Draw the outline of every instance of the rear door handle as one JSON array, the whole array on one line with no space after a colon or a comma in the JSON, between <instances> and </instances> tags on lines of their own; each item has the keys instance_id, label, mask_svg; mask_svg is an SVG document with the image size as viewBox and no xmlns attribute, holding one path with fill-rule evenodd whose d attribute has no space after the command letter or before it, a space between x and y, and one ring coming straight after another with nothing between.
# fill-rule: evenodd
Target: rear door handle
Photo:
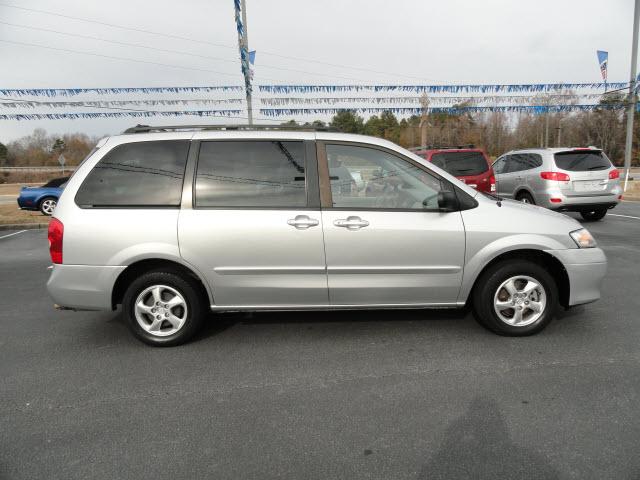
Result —
<instances>
[{"instance_id":1,"label":"rear door handle","mask_svg":"<svg viewBox=\"0 0 640 480\"><path fill-rule=\"evenodd\" d=\"M369 221L364 220L357 216L350 216L345 219L338 219L334 221L334 226L346 228L349 230L357 230L361 228L369 226Z\"/></svg>"},{"instance_id":2,"label":"rear door handle","mask_svg":"<svg viewBox=\"0 0 640 480\"><path fill-rule=\"evenodd\" d=\"M294 226L295 228L300 230L307 229L311 227L319 225L319 221L310 217L306 215L297 215L296 217L287 221L288 225Z\"/></svg>"}]
</instances>

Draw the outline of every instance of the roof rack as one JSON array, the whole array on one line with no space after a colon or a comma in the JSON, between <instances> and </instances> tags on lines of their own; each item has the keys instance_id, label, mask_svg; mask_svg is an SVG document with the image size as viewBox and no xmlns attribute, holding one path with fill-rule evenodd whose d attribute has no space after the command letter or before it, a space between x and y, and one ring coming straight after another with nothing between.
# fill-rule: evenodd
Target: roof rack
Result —
<instances>
[{"instance_id":1,"label":"roof rack","mask_svg":"<svg viewBox=\"0 0 640 480\"><path fill-rule=\"evenodd\" d=\"M157 126L141 125L139 124L124 130L123 134L129 134L155 132L202 130L254 131L252 130L268 131L272 130L279 131L325 131L338 132L339 130L333 127L326 127L295 125L266 125L268 124L252 125L234 124L226 125L222 124L210 125L165 125Z\"/></svg>"},{"instance_id":2,"label":"roof rack","mask_svg":"<svg viewBox=\"0 0 640 480\"><path fill-rule=\"evenodd\" d=\"M472 149L477 147L473 144L464 144L460 145L451 146L437 145L429 145L423 146L413 147L408 150L412 151L427 150L432 150L436 149L440 150L455 149Z\"/></svg>"}]
</instances>

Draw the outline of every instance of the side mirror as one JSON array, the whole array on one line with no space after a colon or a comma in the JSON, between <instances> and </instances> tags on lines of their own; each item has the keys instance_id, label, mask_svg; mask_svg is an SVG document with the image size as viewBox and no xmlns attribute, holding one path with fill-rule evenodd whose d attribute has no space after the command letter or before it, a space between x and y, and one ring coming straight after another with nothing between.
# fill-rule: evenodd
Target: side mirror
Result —
<instances>
[{"instance_id":1,"label":"side mirror","mask_svg":"<svg viewBox=\"0 0 640 480\"><path fill-rule=\"evenodd\" d=\"M454 191L440 191L438 194L438 206L441 211L445 212L449 212L458 211L460 207L457 196Z\"/></svg>"}]
</instances>

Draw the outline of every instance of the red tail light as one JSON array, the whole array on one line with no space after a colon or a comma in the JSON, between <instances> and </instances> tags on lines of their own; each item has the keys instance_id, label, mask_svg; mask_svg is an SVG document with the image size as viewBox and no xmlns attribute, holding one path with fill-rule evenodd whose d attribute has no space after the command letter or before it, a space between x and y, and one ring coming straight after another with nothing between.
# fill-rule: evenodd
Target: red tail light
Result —
<instances>
[{"instance_id":1,"label":"red tail light","mask_svg":"<svg viewBox=\"0 0 640 480\"><path fill-rule=\"evenodd\" d=\"M546 179L544 180L559 181L563 181L567 182L570 181L570 177L568 174L560 172L541 172L540 174L541 178Z\"/></svg>"},{"instance_id":2,"label":"red tail light","mask_svg":"<svg viewBox=\"0 0 640 480\"><path fill-rule=\"evenodd\" d=\"M615 169L610 171L609 174L609 179L617 179L620 177L620 173L618 169L617 168Z\"/></svg>"},{"instance_id":3,"label":"red tail light","mask_svg":"<svg viewBox=\"0 0 640 480\"><path fill-rule=\"evenodd\" d=\"M490 190L491 192L495 192L496 190L496 182L494 174L491 174L490 178L489 176Z\"/></svg>"},{"instance_id":4,"label":"red tail light","mask_svg":"<svg viewBox=\"0 0 640 480\"><path fill-rule=\"evenodd\" d=\"M49 247L51 259L54 264L63 264L63 239L64 227L62 222L55 218L52 218L49 223L48 232Z\"/></svg>"}]
</instances>

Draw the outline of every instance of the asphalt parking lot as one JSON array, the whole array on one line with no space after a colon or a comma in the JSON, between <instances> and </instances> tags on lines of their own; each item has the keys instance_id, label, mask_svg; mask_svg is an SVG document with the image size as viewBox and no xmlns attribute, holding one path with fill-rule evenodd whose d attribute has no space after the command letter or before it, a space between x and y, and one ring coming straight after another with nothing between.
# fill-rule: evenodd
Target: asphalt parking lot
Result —
<instances>
[{"instance_id":1,"label":"asphalt parking lot","mask_svg":"<svg viewBox=\"0 0 640 480\"><path fill-rule=\"evenodd\" d=\"M623 203L601 222L587 224L610 259L601 301L565 312L540 335L519 339L498 337L484 330L467 313L408 311L324 313L279 313L220 316L192 343L173 349L155 349L139 343L128 332L118 312L55 312L45 290L49 261L45 231L0 232L0 479L214 478L219 479L405 478L416 479L460 478L623 479L640 477L640 287L640 203Z\"/></svg>"}]
</instances>

